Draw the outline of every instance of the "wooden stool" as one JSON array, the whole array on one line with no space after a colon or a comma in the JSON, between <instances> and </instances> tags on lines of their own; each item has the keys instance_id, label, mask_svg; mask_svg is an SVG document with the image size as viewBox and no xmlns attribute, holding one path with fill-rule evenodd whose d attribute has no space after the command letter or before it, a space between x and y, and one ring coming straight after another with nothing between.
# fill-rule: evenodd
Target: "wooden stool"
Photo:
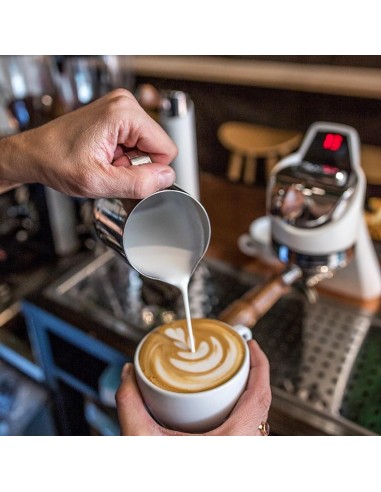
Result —
<instances>
[{"instance_id":1,"label":"wooden stool","mask_svg":"<svg viewBox=\"0 0 381 492\"><path fill-rule=\"evenodd\" d=\"M361 147L361 165L363 169L366 176L367 182L370 185L381 185L381 147L377 146L363 144Z\"/></svg>"},{"instance_id":2,"label":"wooden stool","mask_svg":"<svg viewBox=\"0 0 381 492\"><path fill-rule=\"evenodd\" d=\"M266 179L278 160L296 149L301 141L302 134L298 132L241 122L230 121L223 124L219 127L217 134L219 140L222 145L229 150L230 154L227 175L230 181L239 181L243 172L243 180L245 184L250 185L254 183L256 179L257 165L257 159L265 159L266 173Z\"/></svg>"}]
</instances>

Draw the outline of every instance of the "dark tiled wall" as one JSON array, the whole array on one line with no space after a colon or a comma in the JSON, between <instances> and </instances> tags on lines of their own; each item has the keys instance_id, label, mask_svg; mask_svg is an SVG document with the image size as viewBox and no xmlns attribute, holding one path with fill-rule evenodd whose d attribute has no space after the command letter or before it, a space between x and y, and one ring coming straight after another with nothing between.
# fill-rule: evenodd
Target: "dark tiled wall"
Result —
<instances>
[{"instance_id":1,"label":"dark tiled wall","mask_svg":"<svg viewBox=\"0 0 381 492\"><path fill-rule=\"evenodd\" d=\"M310 124L319 120L336 122L350 125L356 128L363 143L381 145L381 100L376 100L272 89L196 82L191 81L147 78L138 77L137 84L149 82L159 89L174 89L188 92L195 103L196 114L199 162L202 169L217 174L225 174L228 156L227 152L219 143L216 135L218 127L224 122L230 120L244 121L284 128L292 128L305 132Z\"/></svg>"}]
</instances>

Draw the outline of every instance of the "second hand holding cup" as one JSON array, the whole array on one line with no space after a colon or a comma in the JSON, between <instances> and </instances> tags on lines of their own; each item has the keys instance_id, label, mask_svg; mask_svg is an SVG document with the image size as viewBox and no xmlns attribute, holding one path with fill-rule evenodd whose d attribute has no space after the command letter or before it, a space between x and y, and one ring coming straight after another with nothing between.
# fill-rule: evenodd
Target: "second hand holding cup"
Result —
<instances>
[{"instance_id":1,"label":"second hand holding cup","mask_svg":"<svg viewBox=\"0 0 381 492\"><path fill-rule=\"evenodd\" d=\"M164 190L160 190L143 199L115 199L104 198L96 200L94 204L94 223L97 234L104 243L115 250L139 273L149 278L161 281L176 286L181 291L184 303L190 350L195 353L195 348L188 297L188 284L193 273L208 248L211 233L208 215L200 202L174 184ZM150 157L135 148L126 152L132 165L151 164Z\"/></svg>"}]
</instances>

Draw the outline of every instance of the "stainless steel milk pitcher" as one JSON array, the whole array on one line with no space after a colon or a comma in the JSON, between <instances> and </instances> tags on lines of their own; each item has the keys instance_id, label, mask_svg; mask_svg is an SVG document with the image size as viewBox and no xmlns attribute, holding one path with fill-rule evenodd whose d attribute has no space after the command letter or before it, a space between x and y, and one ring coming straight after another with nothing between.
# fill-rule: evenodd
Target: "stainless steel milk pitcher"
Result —
<instances>
[{"instance_id":1,"label":"stainless steel milk pitcher","mask_svg":"<svg viewBox=\"0 0 381 492\"><path fill-rule=\"evenodd\" d=\"M207 213L201 203L176 185L160 190L142 199L128 199L102 198L94 201L94 225L97 235L106 245L119 253L133 268L138 269L129 261L128 252L129 248L140 248L148 246L168 246L192 251L194 270L204 254L209 244L210 236L210 223ZM132 165L150 164L151 160L148 156L139 151L128 152Z\"/></svg>"}]
</instances>

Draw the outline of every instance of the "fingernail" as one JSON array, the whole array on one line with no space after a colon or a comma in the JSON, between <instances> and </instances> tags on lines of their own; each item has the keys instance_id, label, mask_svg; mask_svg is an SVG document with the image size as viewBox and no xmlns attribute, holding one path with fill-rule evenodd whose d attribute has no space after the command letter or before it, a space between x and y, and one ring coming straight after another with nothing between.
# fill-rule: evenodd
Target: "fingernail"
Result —
<instances>
[{"instance_id":1,"label":"fingernail","mask_svg":"<svg viewBox=\"0 0 381 492\"><path fill-rule=\"evenodd\" d=\"M121 378L124 379L128 376L131 371L131 367L132 367L131 363L127 363L123 366L122 371Z\"/></svg>"},{"instance_id":2,"label":"fingernail","mask_svg":"<svg viewBox=\"0 0 381 492\"><path fill-rule=\"evenodd\" d=\"M168 167L166 167L158 173L158 183L160 188L164 188L168 187L172 185L174 181L174 173L172 169Z\"/></svg>"}]
</instances>

